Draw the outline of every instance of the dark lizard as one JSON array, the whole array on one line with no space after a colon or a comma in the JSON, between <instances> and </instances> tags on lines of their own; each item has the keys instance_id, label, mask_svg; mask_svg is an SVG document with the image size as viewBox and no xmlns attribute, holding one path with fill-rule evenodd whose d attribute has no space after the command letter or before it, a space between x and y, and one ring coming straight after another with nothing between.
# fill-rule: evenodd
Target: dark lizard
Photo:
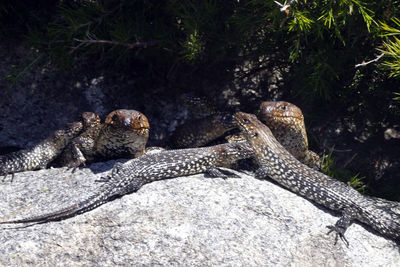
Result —
<instances>
[{"instance_id":1,"label":"dark lizard","mask_svg":"<svg viewBox=\"0 0 400 267\"><path fill-rule=\"evenodd\" d=\"M233 113L219 113L211 115L198 119L190 121L176 128L169 138L168 145L173 148L179 148L198 147L206 145L212 141L223 135L228 131L237 128L233 120Z\"/></svg>"},{"instance_id":2,"label":"dark lizard","mask_svg":"<svg viewBox=\"0 0 400 267\"><path fill-rule=\"evenodd\" d=\"M209 98L197 96L192 93L181 94L179 98L184 107L188 109L192 119L177 127L173 133L169 137L167 141L168 146L175 149L180 148L189 148L205 146L214 140L223 135L230 130L237 128L233 120L233 113L225 112L218 110L215 102L210 100Z\"/></svg>"},{"instance_id":3,"label":"dark lizard","mask_svg":"<svg viewBox=\"0 0 400 267\"><path fill-rule=\"evenodd\" d=\"M237 143L229 143L208 147L174 150L167 150L145 155L131 160L125 163L117 163L113 168L110 175L105 179L105 184L101 186L98 192L87 199L70 207L51 213L29 218L6 221L0 222L0 224L15 223L27 223L34 222L41 223L59 220L77 215L93 209L113 199L139 190L143 185L154 181L206 172L211 176L225 178L233 174L217 168L232 164L239 159L251 157L253 151L246 141Z\"/></svg>"},{"instance_id":4,"label":"dark lizard","mask_svg":"<svg viewBox=\"0 0 400 267\"><path fill-rule=\"evenodd\" d=\"M84 129L86 123L90 118L92 113L83 113L80 121L74 122L69 124L63 129L57 130L50 136L38 144L31 148L25 149L1 156L0 157L0 175L6 175L29 170L44 169L50 163L62 152L66 145Z\"/></svg>"},{"instance_id":5,"label":"dark lizard","mask_svg":"<svg viewBox=\"0 0 400 267\"><path fill-rule=\"evenodd\" d=\"M254 150L257 162L261 166L256 172L256 178L263 179L269 177L288 189L306 198L333 210L341 212L342 216L335 225L327 227L332 231L336 232L347 245L348 243L344 236L346 230L351 224L353 220L357 220L365 224L370 226L381 234L398 241L400 238L400 203L362 195L351 187L345 184L319 172L303 164L294 157L276 140L271 131L267 126L259 121L255 115L239 112L235 114L235 119L248 142Z\"/></svg>"},{"instance_id":6,"label":"dark lizard","mask_svg":"<svg viewBox=\"0 0 400 267\"><path fill-rule=\"evenodd\" d=\"M100 159L106 159L128 157L137 157L143 155L145 151L145 146L149 136L149 122L145 115L135 110L118 109L107 115L104 123L100 123L100 119L97 115L93 117L90 124L82 134L72 140L58 160L58 165L73 167L84 165L88 162Z\"/></svg>"},{"instance_id":7,"label":"dark lizard","mask_svg":"<svg viewBox=\"0 0 400 267\"><path fill-rule=\"evenodd\" d=\"M180 94L179 99L183 106L187 108L191 116L192 117L197 119L220 113L224 113L222 112L217 107L217 106L216 102L211 100L210 98L197 95L193 93L185 93L181 95Z\"/></svg>"}]
</instances>

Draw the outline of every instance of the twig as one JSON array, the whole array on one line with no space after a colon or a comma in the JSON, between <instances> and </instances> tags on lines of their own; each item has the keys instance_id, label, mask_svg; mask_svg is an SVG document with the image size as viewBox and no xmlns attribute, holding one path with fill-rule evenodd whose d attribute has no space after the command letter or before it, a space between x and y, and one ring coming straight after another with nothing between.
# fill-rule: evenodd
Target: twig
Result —
<instances>
[{"instance_id":1,"label":"twig","mask_svg":"<svg viewBox=\"0 0 400 267\"><path fill-rule=\"evenodd\" d=\"M354 159L358 154L359 153L356 153L351 157L343 164L342 168L346 168Z\"/></svg>"},{"instance_id":2,"label":"twig","mask_svg":"<svg viewBox=\"0 0 400 267\"><path fill-rule=\"evenodd\" d=\"M284 5L276 1L273 1L282 8L279 9L281 10L279 11L284 12L295 2L296 2L296 0L290 0Z\"/></svg>"},{"instance_id":3,"label":"twig","mask_svg":"<svg viewBox=\"0 0 400 267\"><path fill-rule=\"evenodd\" d=\"M80 47L84 45L97 44L117 45L127 47L128 49L141 48L146 48L150 46L154 46L162 41L156 40L149 41L145 42L141 42L129 43L115 41L107 40L97 40L93 39L89 40L83 40L74 38L75 41L80 42L80 44L72 49L69 54L71 54Z\"/></svg>"},{"instance_id":4,"label":"twig","mask_svg":"<svg viewBox=\"0 0 400 267\"><path fill-rule=\"evenodd\" d=\"M355 68L362 66L365 66L371 63L376 62L385 55L384 54L383 52L382 54L381 54L374 59L367 62L363 62L359 64L357 64L356 63Z\"/></svg>"}]
</instances>

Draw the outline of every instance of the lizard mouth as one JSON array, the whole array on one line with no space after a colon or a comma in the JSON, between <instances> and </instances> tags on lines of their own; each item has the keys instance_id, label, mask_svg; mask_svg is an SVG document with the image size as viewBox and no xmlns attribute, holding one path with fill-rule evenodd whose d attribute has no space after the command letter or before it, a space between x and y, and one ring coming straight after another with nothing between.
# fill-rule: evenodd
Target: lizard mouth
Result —
<instances>
[{"instance_id":1,"label":"lizard mouth","mask_svg":"<svg viewBox=\"0 0 400 267\"><path fill-rule=\"evenodd\" d=\"M146 116L142 113L138 111L134 110L130 110L120 109L121 110L116 110L112 112L106 117L105 124L110 125L116 128L120 128L132 131L138 133L147 131L151 128L148 120Z\"/></svg>"},{"instance_id":2,"label":"lizard mouth","mask_svg":"<svg viewBox=\"0 0 400 267\"><path fill-rule=\"evenodd\" d=\"M93 112L83 112L81 115L81 117L86 127L94 126L95 125L99 125L100 123L100 119L99 115Z\"/></svg>"},{"instance_id":3,"label":"lizard mouth","mask_svg":"<svg viewBox=\"0 0 400 267\"><path fill-rule=\"evenodd\" d=\"M300 116L296 116L278 115L280 114L270 115L268 113L267 117L272 118L278 118L282 119L282 118L286 119L284 118L291 119L301 119L304 117Z\"/></svg>"},{"instance_id":4,"label":"lizard mouth","mask_svg":"<svg viewBox=\"0 0 400 267\"><path fill-rule=\"evenodd\" d=\"M149 134L149 128L141 128L137 129L134 129L133 132L135 132L137 135L144 136Z\"/></svg>"},{"instance_id":5,"label":"lizard mouth","mask_svg":"<svg viewBox=\"0 0 400 267\"><path fill-rule=\"evenodd\" d=\"M234 119L241 130L245 130L247 132L251 132L251 127L250 127L252 124L251 119L256 119L256 116L252 114L247 114L242 112L238 112L234 114ZM247 118L248 117L250 118Z\"/></svg>"}]
</instances>

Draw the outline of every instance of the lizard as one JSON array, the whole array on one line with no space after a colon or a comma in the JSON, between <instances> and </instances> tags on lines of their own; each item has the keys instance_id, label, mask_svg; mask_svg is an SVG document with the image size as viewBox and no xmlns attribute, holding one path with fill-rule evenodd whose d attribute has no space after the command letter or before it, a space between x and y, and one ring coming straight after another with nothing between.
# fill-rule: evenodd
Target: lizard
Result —
<instances>
[{"instance_id":1,"label":"lizard","mask_svg":"<svg viewBox=\"0 0 400 267\"><path fill-rule=\"evenodd\" d=\"M266 125L259 121L255 115L239 112L234 115L240 129L248 142L254 151L256 160L260 166L255 174L256 178L261 179L269 177L284 187L300 195L329 209L343 213L341 217L334 225L326 226L331 230L327 233L336 232L336 242L339 236L347 246L349 244L344 235L347 229L352 223L355 220L370 226L381 234L394 240L400 241L400 203L363 195L351 187L318 171L307 166L299 161L292 155L280 144Z\"/></svg>"},{"instance_id":2,"label":"lizard","mask_svg":"<svg viewBox=\"0 0 400 267\"><path fill-rule=\"evenodd\" d=\"M191 93L185 93L179 96L179 99L183 106L187 108L191 116L197 119L216 114L221 113L223 112L217 108L217 106L216 102L207 97L200 96L194 93L190 92Z\"/></svg>"},{"instance_id":3,"label":"lizard","mask_svg":"<svg viewBox=\"0 0 400 267\"><path fill-rule=\"evenodd\" d=\"M81 114L80 120L69 124L63 129L60 129L56 131L46 139L30 148L21 150L0 156L0 175L15 174L13 173L31 170L44 169L62 152L66 145L82 131L90 121L93 113L86 112Z\"/></svg>"},{"instance_id":4,"label":"lizard","mask_svg":"<svg viewBox=\"0 0 400 267\"><path fill-rule=\"evenodd\" d=\"M170 135L167 141L168 146L172 148L187 148L200 147L208 144L212 141L223 135L230 130L237 128L233 120L233 113L219 111L216 107L216 103L205 97L198 96L191 93L186 93L179 96L179 98L184 107L186 107L191 115L194 119L190 120L176 128L174 132Z\"/></svg>"},{"instance_id":5,"label":"lizard","mask_svg":"<svg viewBox=\"0 0 400 267\"><path fill-rule=\"evenodd\" d=\"M218 113L216 114L210 115L203 118L195 119L177 127L175 131L171 135L168 140L168 146L175 148L200 147L205 145L223 135L228 131L237 128L233 120L233 113Z\"/></svg>"},{"instance_id":6,"label":"lizard","mask_svg":"<svg viewBox=\"0 0 400 267\"><path fill-rule=\"evenodd\" d=\"M303 114L300 108L293 104L285 101L265 101L260 104L260 110L257 117L262 122L268 126L277 140L297 159L308 166L319 170L321 166L321 159L316 153L308 149L308 139Z\"/></svg>"},{"instance_id":7,"label":"lizard","mask_svg":"<svg viewBox=\"0 0 400 267\"><path fill-rule=\"evenodd\" d=\"M92 122L82 134L72 140L58 160L58 165L72 167L77 167L93 161L97 159L125 157L137 157L145 154L145 146L149 137L149 130L150 126L148 120L145 115L135 110L119 109L108 114L104 122L100 124L100 118L98 115L94 116Z\"/></svg>"},{"instance_id":8,"label":"lizard","mask_svg":"<svg viewBox=\"0 0 400 267\"><path fill-rule=\"evenodd\" d=\"M253 156L253 151L247 142L238 142L236 143L228 143L207 147L160 151L156 153L150 153L123 163L118 163L114 165L109 176L103 178L104 184L99 187L99 191L87 199L69 207L51 213L28 218L5 221L1 221L0 224L23 223L42 223L60 220L78 215L91 210L111 200L136 191L140 189L143 185L154 181L206 172L210 177L217 177L226 178L234 175L229 171L219 168L232 164L237 160Z\"/></svg>"},{"instance_id":9,"label":"lizard","mask_svg":"<svg viewBox=\"0 0 400 267\"><path fill-rule=\"evenodd\" d=\"M313 168L320 169L321 161L318 155L314 152L308 149L308 140L302 110L295 105L291 103L283 101L265 101L260 104L258 115L259 119L269 126L279 142L283 144L286 149L302 162ZM174 148L198 147L205 145L211 141L223 135L227 132L237 127L233 119L233 113L225 112L216 112L210 108L211 104L207 101L189 96L185 96L183 99L185 103L193 104L205 109L207 114L212 113L206 117L190 121L178 127L169 138L169 145ZM232 138L236 141L243 138L237 135L234 137L230 136L226 139L230 142Z\"/></svg>"}]
</instances>

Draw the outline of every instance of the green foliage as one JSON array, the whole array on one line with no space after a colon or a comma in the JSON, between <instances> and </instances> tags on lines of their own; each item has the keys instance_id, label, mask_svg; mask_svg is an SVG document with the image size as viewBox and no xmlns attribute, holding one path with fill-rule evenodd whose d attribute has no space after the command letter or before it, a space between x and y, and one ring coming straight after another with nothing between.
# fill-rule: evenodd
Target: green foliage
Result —
<instances>
[{"instance_id":1,"label":"green foliage","mask_svg":"<svg viewBox=\"0 0 400 267\"><path fill-rule=\"evenodd\" d=\"M370 34L372 26L378 25L374 19L375 13L366 7L366 3L359 1L353 1L344 0L340 1L326 1L300 2L291 9L288 29L290 32L292 23L301 20L303 22L298 25L307 25L307 27L298 27L299 34L289 36L295 45L290 48L291 52L290 59L297 64L292 65L296 83L295 91L306 99L314 99L318 101L333 101L332 96L336 95L335 88L342 86L350 82L350 78L349 71L354 73L354 59L366 57L363 50L358 48L362 46L361 42ZM298 11L299 12L308 16L297 16Z\"/></svg>"},{"instance_id":2,"label":"green foliage","mask_svg":"<svg viewBox=\"0 0 400 267\"><path fill-rule=\"evenodd\" d=\"M363 182L365 179L365 177L360 177L360 174L358 173L354 175L350 171L340 168L336 167L336 161L332 154L335 148L331 148L330 151L322 156L321 167L321 171L325 174L346 183L361 193L365 193L367 186Z\"/></svg>"},{"instance_id":3,"label":"green foliage","mask_svg":"<svg viewBox=\"0 0 400 267\"><path fill-rule=\"evenodd\" d=\"M393 99L400 102L400 92L395 92L394 95L395 93L395 97Z\"/></svg>"},{"instance_id":4,"label":"green foliage","mask_svg":"<svg viewBox=\"0 0 400 267\"><path fill-rule=\"evenodd\" d=\"M42 59L42 55L39 55L35 58L30 60L30 62L28 62L26 67L24 67L21 69L19 68L20 66L13 65L11 66L14 71L13 72L6 75L5 76L4 78L12 84L14 85L20 82L28 72L32 70L40 61Z\"/></svg>"},{"instance_id":5,"label":"green foliage","mask_svg":"<svg viewBox=\"0 0 400 267\"><path fill-rule=\"evenodd\" d=\"M203 45L200 37L197 30L195 29L193 33L188 36L188 40L181 45L184 47L184 52L183 52L186 59L191 62L195 61L196 59L200 57L203 49Z\"/></svg>"},{"instance_id":6,"label":"green foliage","mask_svg":"<svg viewBox=\"0 0 400 267\"><path fill-rule=\"evenodd\" d=\"M343 85L350 82L349 70L357 63L371 56L371 47L379 43L378 36L385 38L396 33L387 24L387 9L397 12L396 1L385 3L367 0L343 0L295 1L287 10L287 14L279 11L278 5L273 1L255 0L226 2L222 1L188 1L172 0L166 1L118 0L98 1L53 1L52 15L45 21L32 20L27 23L27 38L42 51L50 55L53 63L63 66L74 66L77 62L95 59L118 64L140 58L145 60L157 58L164 62L175 62L203 65L214 65L218 62L226 61L240 52L243 60L258 61L260 57L275 55L275 64L290 63L293 77L304 77L295 83L299 86L293 90L306 98L316 95L325 101L330 101L333 89L332 83ZM387 55L394 59L384 63L393 69L392 76L397 77L398 46L397 39L382 43ZM40 10L13 4L0 7L0 13L14 15L23 10L29 14L22 17L35 18ZM140 42L146 43L153 40L161 41L155 49L143 49L139 55L136 49L129 48L129 44ZM339 52L341 57L328 58ZM395 24L400 21L393 16L392 20Z\"/></svg>"},{"instance_id":7,"label":"green foliage","mask_svg":"<svg viewBox=\"0 0 400 267\"><path fill-rule=\"evenodd\" d=\"M310 31L311 29L311 27L314 22L313 20L308 18L307 15L309 15L309 12L306 12L294 11L292 17L293 15L293 19L288 23L289 25L288 29L290 33L292 31L298 32L302 32L306 33Z\"/></svg>"},{"instance_id":8,"label":"green foliage","mask_svg":"<svg viewBox=\"0 0 400 267\"><path fill-rule=\"evenodd\" d=\"M383 48L379 50L385 55L387 59L381 64L389 69L389 77L400 77L400 40L395 36L400 35L400 19L396 18L393 18L392 21L395 25L395 27L390 26L384 22L380 22L381 28L383 33L380 35L386 39L383 43Z\"/></svg>"}]
</instances>

